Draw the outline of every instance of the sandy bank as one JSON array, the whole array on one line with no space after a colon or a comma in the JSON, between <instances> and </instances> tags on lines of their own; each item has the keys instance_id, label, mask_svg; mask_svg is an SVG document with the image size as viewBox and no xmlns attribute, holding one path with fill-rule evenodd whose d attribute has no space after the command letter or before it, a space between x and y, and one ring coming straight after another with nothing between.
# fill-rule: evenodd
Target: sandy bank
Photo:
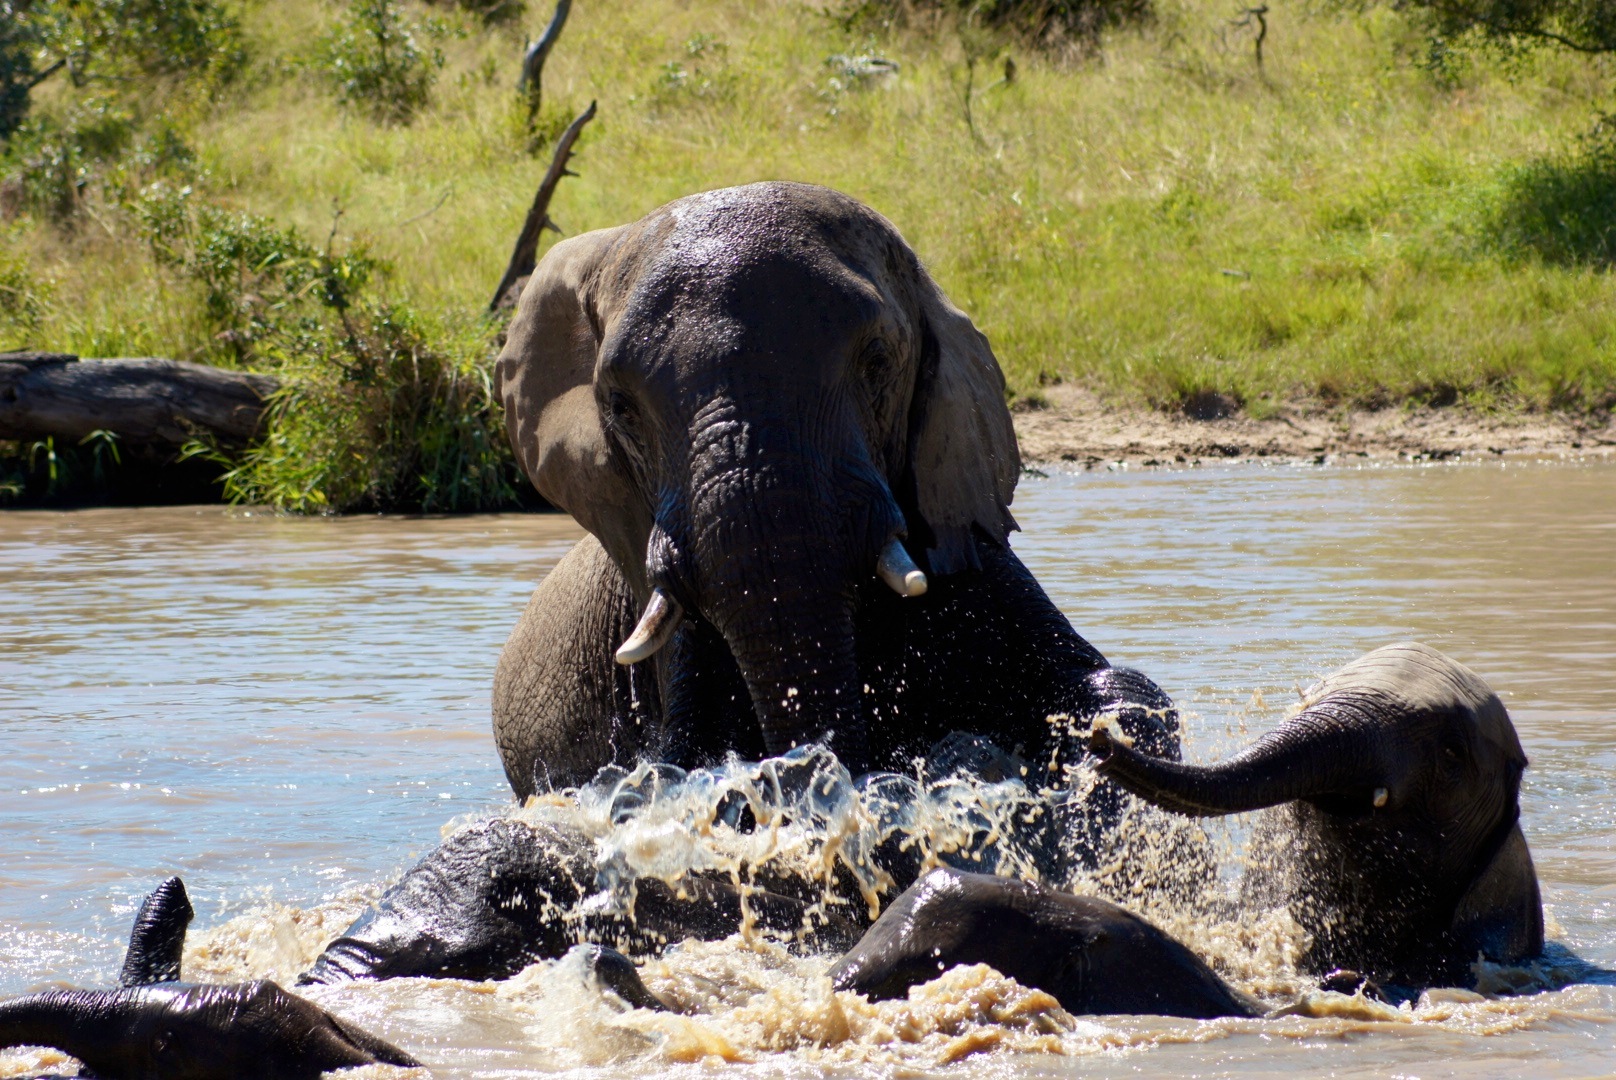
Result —
<instances>
[{"instance_id":1,"label":"sandy bank","mask_svg":"<svg viewBox=\"0 0 1616 1080\"><path fill-rule=\"evenodd\" d=\"M1512 455L1616 458L1616 416L1594 417L1544 413L1490 415L1458 408L1390 408L1376 411L1291 405L1261 421L1241 415L1217 416L1221 404L1214 399L1203 411L1210 419L1111 405L1085 389L1060 384L1046 389L1047 406L1015 409L1014 418L1024 464L1096 467L1122 462L1142 466L1180 465L1255 458L1325 462L1348 458L1425 460Z\"/></svg>"}]
</instances>

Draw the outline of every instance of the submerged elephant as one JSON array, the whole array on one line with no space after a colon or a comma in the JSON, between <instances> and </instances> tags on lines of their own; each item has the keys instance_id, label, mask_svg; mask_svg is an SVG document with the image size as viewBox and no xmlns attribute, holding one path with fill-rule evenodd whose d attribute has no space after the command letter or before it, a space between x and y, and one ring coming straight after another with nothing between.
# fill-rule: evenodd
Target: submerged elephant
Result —
<instances>
[{"instance_id":1,"label":"submerged elephant","mask_svg":"<svg viewBox=\"0 0 1616 1080\"><path fill-rule=\"evenodd\" d=\"M561 241L545 256L524 292L496 372L514 448L525 472L548 501L570 512L589 532L536 590L501 656L494 687L494 730L508 779L517 795L588 780L601 766L648 758L694 768L734 752L751 761L824 739L855 775L873 768L908 769L909 759L956 729L975 731L1043 766L1087 751L1050 728L1049 715L1112 712L1141 748L1176 758L1178 721L1167 696L1140 674L1112 668L1070 625L1007 545L1019 457L1000 370L984 336L949 302L890 223L852 198L800 183L762 183L679 199L635 223Z\"/></svg>"},{"instance_id":2,"label":"submerged elephant","mask_svg":"<svg viewBox=\"0 0 1616 1080\"><path fill-rule=\"evenodd\" d=\"M411 868L377 903L324 949L311 968L297 979L300 985L418 976L480 980L509 978L536 960L557 958L581 942L609 943L636 952L653 951L669 941L689 937L720 939L742 928L742 891L726 877L689 875L675 889L654 878L638 880L632 913L597 912L584 902L595 890L596 867L590 842L581 834L553 824L494 818L460 830ZM803 931L803 939L846 942L856 937L859 927L834 914L811 926L807 900L749 887L745 900L756 925L781 932Z\"/></svg>"},{"instance_id":3,"label":"submerged elephant","mask_svg":"<svg viewBox=\"0 0 1616 1080\"><path fill-rule=\"evenodd\" d=\"M1199 1018L1263 1015L1262 1005L1230 988L1185 946L1140 917L1101 899L1079 896L1021 881L942 868L928 872L888 908L860 941L829 971L834 988L892 999L960 964L985 964L1027 986L1046 991L1073 1014L1149 1014Z\"/></svg>"},{"instance_id":4,"label":"submerged elephant","mask_svg":"<svg viewBox=\"0 0 1616 1080\"><path fill-rule=\"evenodd\" d=\"M118 989L50 991L0 1003L0 1047L51 1046L77 1058L97 1076L114 1080L311 1080L328 1071L380 1063L408 1067L421 1065L407 1053L265 980L215 986L178 983L185 930L193 912L181 882L174 877L148 897L136 919Z\"/></svg>"},{"instance_id":5,"label":"submerged elephant","mask_svg":"<svg viewBox=\"0 0 1616 1080\"><path fill-rule=\"evenodd\" d=\"M1543 948L1543 917L1535 869L1519 821L1518 791L1527 760L1505 708L1481 677L1429 646L1405 642L1375 650L1329 676L1305 693L1302 711L1228 761L1209 767L1162 761L1128 748L1102 729L1092 736L1101 772L1162 809L1197 816L1230 814L1284 805L1258 832L1262 856L1246 876L1246 899L1254 905L1286 904L1314 939L1307 961L1313 969L1354 968L1387 983L1417 986L1467 981L1477 957L1508 964L1535 957Z\"/></svg>"},{"instance_id":6,"label":"submerged elephant","mask_svg":"<svg viewBox=\"0 0 1616 1080\"><path fill-rule=\"evenodd\" d=\"M589 945L588 965L598 980L636 1008L662 1008L620 948L643 955L684 937L719 938L741 929L739 898L730 882L690 875L675 888L642 878L633 917L579 916L595 868L581 838L551 825L496 818L459 831L413 868L365 915L326 948L300 984L418 976L503 980L537 960L558 958L577 945ZM1226 986L1189 950L1150 924L1112 904L1006 878L939 868L926 873L893 902L830 972L834 986L878 998L895 997L957 965L985 963L1025 985L1045 990L1073 1013L1147 1013L1191 1017L1261 1015L1262 1006ZM760 923L786 929L805 924L805 903L794 898L754 890L748 899ZM846 934L845 926L817 936L819 946L834 943Z\"/></svg>"}]
</instances>

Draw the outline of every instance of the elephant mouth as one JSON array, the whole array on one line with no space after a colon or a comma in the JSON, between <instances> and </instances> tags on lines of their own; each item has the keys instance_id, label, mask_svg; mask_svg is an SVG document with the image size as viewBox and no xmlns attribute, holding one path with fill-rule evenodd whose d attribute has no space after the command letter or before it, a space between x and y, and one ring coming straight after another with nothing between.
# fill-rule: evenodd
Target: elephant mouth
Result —
<instances>
[{"instance_id":1,"label":"elephant mouth","mask_svg":"<svg viewBox=\"0 0 1616 1080\"><path fill-rule=\"evenodd\" d=\"M656 586L636 626L613 655L619 665L630 665L654 656L671 640L684 616L684 607L663 586ZM929 586L926 574L916 565L899 537L894 535L884 546L876 562L876 576L898 595L904 597L917 597L925 594Z\"/></svg>"}]
</instances>

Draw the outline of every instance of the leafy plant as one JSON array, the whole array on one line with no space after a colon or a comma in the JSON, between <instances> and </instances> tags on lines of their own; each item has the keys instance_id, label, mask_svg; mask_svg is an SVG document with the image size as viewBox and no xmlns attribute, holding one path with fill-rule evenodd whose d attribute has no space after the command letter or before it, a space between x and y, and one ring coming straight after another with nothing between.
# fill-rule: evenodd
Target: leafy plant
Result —
<instances>
[{"instance_id":1,"label":"leafy plant","mask_svg":"<svg viewBox=\"0 0 1616 1080\"><path fill-rule=\"evenodd\" d=\"M352 0L337 29L321 43L318 55L343 104L362 109L383 122L406 123L429 103L435 79L445 60L437 46L423 48L416 39L422 29L406 17L397 0Z\"/></svg>"},{"instance_id":2,"label":"leafy plant","mask_svg":"<svg viewBox=\"0 0 1616 1080\"><path fill-rule=\"evenodd\" d=\"M1606 116L1572 149L1513 169L1506 180L1504 197L1489 223L1492 240L1505 251L1516 256L1532 254L1547 262L1564 265L1616 266L1616 116Z\"/></svg>"},{"instance_id":3,"label":"leafy plant","mask_svg":"<svg viewBox=\"0 0 1616 1080\"><path fill-rule=\"evenodd\" d=\"M488 341L479 333L447 343L406 306L366 301L358 305L339 322L310 327L276 345L282 388L271 400L265 435L225 477L227 495L235 501L265 504L302 512L391 511L449 512L500 509L519 505L525 487L508 447L488 361Z\"/></svg>"},{"instance_id":4,"label":"leafy plant","mask_svg":"<svg viewBox=\"0 0 1616 1080\"><path fill-rule=\"evenodd\" d=\"M1533 44L1557 45L1578 52L1592 54L1616 52L1616 5L1607 0L1396 0L1394 7L1423 15L1443 41L1466 36L1508 49Z\"/></svg>"},{"instance_id":5,"label":"leafy plant","mask_svg":"<svg viewBox=\"0 0 1616 1080\"><path fill-rule=\"evenodd\" d=\"M176 77L182 82L218 85L231 80L242 68L246 55L238 21L216 0L0 0L0 140L16 131L29 111L31 90L62 69L77 87L93 84L138 86L149 95L152 77Z\"/></svg>"}]
</instances>

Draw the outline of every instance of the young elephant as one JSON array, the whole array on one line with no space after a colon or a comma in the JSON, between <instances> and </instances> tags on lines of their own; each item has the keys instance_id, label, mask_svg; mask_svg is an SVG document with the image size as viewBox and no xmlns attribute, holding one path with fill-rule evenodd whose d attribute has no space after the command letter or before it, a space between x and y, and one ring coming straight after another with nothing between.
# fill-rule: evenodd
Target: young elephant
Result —
<instances>
[{"instance_id":1,"label":"young elephant","mask_svg":"<svg viewBox=\"0 0 1616 1080\"><path fill-rule=\"evenodd\" d=\"M181 881L174 877L149 896L136 919L119 989L52 991L0 1003L0 1047L49 1046L74 1056L97 1076L114 1080L312 1080L327 1071L379 1063L418 1068L420 1063L397 1048L265 980L218 986L178 983L179 957L192 910Z\"/></svg>"},{"instance_id":2,"label":"young elephant","mask_svg":"<svg viewBox=\"0 0 1616 1080\"><path fill-rule=\"evenodd\" d=\"M1187 948L1146 921L1104 900L1063 893L1022 881L941 868L930 871L899 897L830 973L835 989L857 991L873 998L894 998L960 964L986 964L1027 986L1046 991L1073 1014L1149 1014L1199 1018L1263 1015L1262 1006L1230 988Z\"/></svg>"},{"instance_id":3,"label":"young elephant","mask_svg":"<svg viewBox=\"0 0 1616 1080\"><path fill-rule=\"evenodd\" d=\"M1536 874L1519 822L1518 790L1527 759L1503 704L1479 676L1429 646L1405 642L1375 650L1329 676L1305 693L1303 710L1238 755L1216 766L1189 766L1140 754L1099 729L1090 742L1102 773L1165 810L1196 816L1222 815L1285 805L1259 832L1260 844L1271 848L1246 877L1246 897L1251 904L1285 903L1314 939L1308 962L1315 971L1352 967L1385 982L1414 986L1467 982L1477 957L1510 964L1538 955L1543 946L1543 919Z\"/></svg>"}]
</instances>

